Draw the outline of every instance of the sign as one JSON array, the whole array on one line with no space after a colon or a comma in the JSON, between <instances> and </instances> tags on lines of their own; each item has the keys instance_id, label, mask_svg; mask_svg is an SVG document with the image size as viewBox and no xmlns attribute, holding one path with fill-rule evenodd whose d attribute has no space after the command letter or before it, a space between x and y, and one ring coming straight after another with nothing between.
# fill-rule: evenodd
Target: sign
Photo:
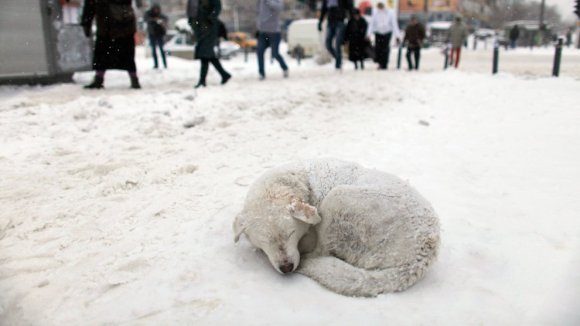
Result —
<instances>
[{"instance_id":1,"label":"sign","mask_svg":"<svg viewBox=\"0 0 580 326\"><path fill-rule=\"evenodd\" d=\"M428 10L431 12L454 12L458 11L458 0L428 0L429 2L429 6Z\"/></svg>"},{"instance_id":2,"label":"sign","mask_svg":"<svg viewBox=\"0 0 580 326\"><path fill-rule=\"evenodd\" d=\"M427 0L400 0L399 3L399 12L404 13L408 13L423 12L425 9L425 1Z\"/></svg>"}]
</instances>

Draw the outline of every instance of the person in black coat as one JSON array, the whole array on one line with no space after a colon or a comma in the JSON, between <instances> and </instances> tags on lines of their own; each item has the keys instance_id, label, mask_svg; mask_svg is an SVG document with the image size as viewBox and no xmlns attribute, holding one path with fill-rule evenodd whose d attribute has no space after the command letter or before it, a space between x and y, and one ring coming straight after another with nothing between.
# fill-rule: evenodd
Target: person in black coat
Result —
<instances>
[{"instance_id":1,"label":"person in black coat","mask_svg":"<svg viewBox=\"0 0 580 326\"><path fill-rule=\"evenodd\" d=\"M196 42L195 49L195 58L201 60L201 64L200 77L198 83L195 87L197 88L206 86L206 79L210 62L220 74L222 78L221 84L225 84L232 76L222 67L215 49L218 42L219 29L218 18L221 11L221 0L188 0L187 11L188 19L189 23L192 28Z\"/></svg>"},{"instance_id":2,"label":"person in black coat","mask_svg":"<svg viewBox=\"0 0 580 326\"><path fill-rule=\"evenodd\" d=\"M149 41L151 48L154 61L154 69L158 69L158 59L156 51L156 48L158 48L162 58L164 68L167 68L166 56L163 48L164 42L164 37L166 33L168 19L167 16L162 13L161 8L159 4L153 4L153 6L145 13L144 18L147 24L147 29Z\"/></svg>"},{"instance_id":3,"label":"person in black coat","mask_svg":"<svg viewBox=\"0 0 580 326\"><path fill-rule=\"evenodd\" d=\"M353 62L357 70L360 62L360 68L364 70L364 60L366 57L366 48L369 40L366 38L367 28L368 25L365 19L361 17L359 9L353 9L352 13L352 17L348 22L345 33L345 43L348 43L349 60Z\"/></svg>"},{"instance_id":4,"label":"person in black coat","mask_svg":"<svg viewBox=\"0 0 580 326\"><path fill-rule=\"evenodd\" d=\"M342 66L342 45L344 41L345 24L344 21L350 15L353 8L353 0L322 0L322 6L317 30L322 31L322 24L325 18L327 19L327 27L325 41L325 45L328 51L333 57L335 60L335 68L340 70Z\"/></svg>"},{"instance_id":5,"label":"person in black coat","mask_svg":"<svg viewBox=\"0 0 580 326\"><path fill-rule=\"evenodd\" d=\"M420 53L423 42L425 38L425 29L423 25L417 20L416 16L412 15L410 21L410 22L406 29L404 38L403 42L407 47L406 60L407 58L408 68L410 71L414 69L417 70L419 69L420 59ZM414 57L414 65L413 62L412 57Z\"/></svg>"},{"instance_id":6,"label":"person in black coat","mask_svg":"<svg viewBox=\"0 0 580 326\"><path fill-rule=\"evenodd\" d=\"M93 68L96 72L93 82L84 87L90 89L98 89L103 88L104 78L106 70L111 69L128 70L131 82L131 88L137 89L141 87L137 75L135 60L135 46L134 35L136 31L136 18L131 4L131 0L85 0L81 21L86 37L91 37L92 22L96 19L96 40L94 48Z\"/></svg>"}]
</instances>

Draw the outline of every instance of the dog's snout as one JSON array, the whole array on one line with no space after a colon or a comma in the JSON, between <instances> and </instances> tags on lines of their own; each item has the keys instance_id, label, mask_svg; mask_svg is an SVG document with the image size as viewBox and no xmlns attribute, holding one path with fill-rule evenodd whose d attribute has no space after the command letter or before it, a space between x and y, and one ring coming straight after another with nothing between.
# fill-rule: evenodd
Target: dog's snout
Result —
<instances>
[{"instance_id":1,"label":"dog's snout","mask_svg":"<svg viewBox=\"0 0 580 326\"><path fill-rule=\"evenodd\" d=\"M294 264L292 263L287 262L285 263L280 265L279 267L281 272L284 273L288 273L292 272L294 268Z\"/></svg>"}]
</instances>

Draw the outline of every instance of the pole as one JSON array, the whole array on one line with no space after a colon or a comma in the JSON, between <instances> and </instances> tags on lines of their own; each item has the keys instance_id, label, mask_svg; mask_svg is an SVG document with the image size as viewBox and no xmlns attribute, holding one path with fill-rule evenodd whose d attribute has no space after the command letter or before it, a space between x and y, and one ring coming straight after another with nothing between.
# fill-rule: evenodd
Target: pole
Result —
<instances>
[{"instance_id":1,"label":"pole","mask_svg":"<svg viewBox=\"0 0 580 326\"><path fill-rule=\"evenodd\" d=\"M494 46L493 53L493 57L492 74L496 74L498 73L499 59L499 42L495 41Z\"/></svg>"},{"instance_id":2,"label":"pole","mask_svg":"<svg viewBox=\"0 0 580 326\"><path fill-rule=\"evenodd\" d=\"M449 63L449 48L447 45L444 50L444 69L445 71L448 67Z\"/></svg>"},{"instance_id":3,"label":"pole","mask_svg":"<svg viewBox=\"0 0 580 326\"><path fill-rule=\"evenodd\" d=\"M558 77L559 75L561 60L562 51L563 41L560 37L556 46L554 61L552 74L554 77Z\"/></svg>"},{"instance_id":4,"label":"pole","mask_svg":"<svg viewBox=\"0 0 580 326\"><path fill-rule=\"evenodd\" d=\"M402 54L402 46L399 46L398 48L397 65L397 70L400 70L401 66Z\"/></svg>"},{"instance_id":5,"label":"pole","mask_svg":"<svg viewBox=\"0 0 580 326\"><path fill-rule=\"evenodd\" d=\"M540 44L543 44L544 28L544 20L545 4L545 0L541 0L540 9L539 24L539 28L538 30L540 34L539 36L540 40Z\"/></svg>"}]
</instances>

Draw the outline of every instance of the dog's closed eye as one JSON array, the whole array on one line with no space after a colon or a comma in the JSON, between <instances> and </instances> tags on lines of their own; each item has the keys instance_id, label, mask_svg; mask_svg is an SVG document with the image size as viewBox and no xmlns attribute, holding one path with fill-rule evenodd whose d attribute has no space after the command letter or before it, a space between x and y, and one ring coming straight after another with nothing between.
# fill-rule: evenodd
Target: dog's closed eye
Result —
<instances>
[{"instance_id":1,"label":"dog's closed eye","mask_svg":"<svg viewBox=\"0 0 580 326\"><path fill-rule=\"evenodd\" d=\"M295 230L294 230L288 235L287 239L290 239L292 235L297 231Z\"/></svg>"}]
</instances>

